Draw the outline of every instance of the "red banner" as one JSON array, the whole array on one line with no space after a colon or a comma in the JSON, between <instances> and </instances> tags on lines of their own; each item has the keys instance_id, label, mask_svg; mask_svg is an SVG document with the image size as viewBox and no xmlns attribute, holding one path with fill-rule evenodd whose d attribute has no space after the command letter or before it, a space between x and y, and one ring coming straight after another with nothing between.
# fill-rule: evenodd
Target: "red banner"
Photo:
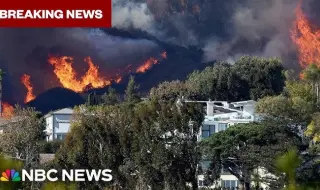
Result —
<instances>
[{"instance_id":1,"label":"red banner","mask_svg":"<svg viewBox=\"0 0 320 190\"><path fill-rule=\"evenodd\" d=\"M8 0L0 3L0 27L71 27L111 27L111 12L112 0L91 0L87 1L83 0L54 0L50 1L42 0Z\"/></svg>"}]
</instances>

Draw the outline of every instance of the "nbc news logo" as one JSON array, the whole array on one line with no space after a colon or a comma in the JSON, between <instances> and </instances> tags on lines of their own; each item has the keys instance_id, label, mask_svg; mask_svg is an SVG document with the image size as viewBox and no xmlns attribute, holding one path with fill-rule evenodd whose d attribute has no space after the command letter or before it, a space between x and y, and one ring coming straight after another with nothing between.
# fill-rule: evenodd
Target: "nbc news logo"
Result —
<instances>
[{"instance_id":1,"label":"nbc news logo","mask_svg":"<svg viewBox=\"0 0 320 190\"><path fill-rule=\"evenodd\" d=\"M1 175L0 181L10 181L17 182L21 181L21 179L19 173L13 169L9 170L11 169L7 169L4 173L3 171Z\"/></svg>"},{"instance_id":2,"label":"nbc news logo","mask_svg":"<svg viewBox=\"0 0 320 190\"><path fill-rule=\"evenodd\" d=\"M50 182L59 181L103 181L108 182L112 181L113 178L111 174L112 171L108 169L103 169L93 170L83 169L63 170L59 171L55 169L46 170L40 169L31 169L27 171L27 170L22 169L21 173L21 177L20 178L20 173L16 171L13 169L6 169L1 175L0 181L3 182L8 182L13 181L11 182L30 181L36 181L40 182L45 181L52 181Z\"/></svg>"}]
</instances>

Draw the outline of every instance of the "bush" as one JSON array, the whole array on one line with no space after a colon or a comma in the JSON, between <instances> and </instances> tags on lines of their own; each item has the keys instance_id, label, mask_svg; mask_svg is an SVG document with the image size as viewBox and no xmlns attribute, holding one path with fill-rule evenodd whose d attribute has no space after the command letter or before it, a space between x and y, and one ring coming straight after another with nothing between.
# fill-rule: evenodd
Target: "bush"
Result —
<instances>
[{"instance_id":1,"label":"bush","mask_svg":"<svg viewBox=\"0 0 320 190\"><path fill-rule=\"evenodd\" d=\"M40 150L40 153L47 153L51 154L49 153L53 154L57 152L57 151L60 147L63 142L64 141L52 141L48 142L44 141L46 142L42 142Z\"/></svg>"}]
</instances>

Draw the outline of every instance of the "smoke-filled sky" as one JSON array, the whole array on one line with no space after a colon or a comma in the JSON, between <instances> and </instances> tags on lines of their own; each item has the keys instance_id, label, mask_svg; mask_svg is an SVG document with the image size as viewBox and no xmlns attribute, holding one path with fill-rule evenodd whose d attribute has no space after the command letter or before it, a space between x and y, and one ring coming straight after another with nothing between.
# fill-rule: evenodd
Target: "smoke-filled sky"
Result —
<instances>
[{"instance_id":1,"label":"smoke-filled sky","mask_svg":"<svg viewBox=\"0 0 320 190\"><path fill-rule=\"evenodd\" d=\"M130 31L138 29L148 33L165 42L185 47L196 46L204 51L203 61L226 60L232 62L240 56L246 54L282 58L287 65L296 57L295 47L290 40L289 31L295 16L294 10L299 0L172 0L113 0L113 26L117 28ZM98 29L9 29L0 29L0 65L7 73L4 83L4 89L16 101L21 101L21 93L25 92L24 88L20 83L19 77L24 73L31 75L31 80L34 85L36 94L46 89L56 86L57 82L53 80L52 66L45 61L50 52L75 56L76 62L75 66L79 72L86 68L86 64L82 62L84 57L91 56L94 62L99 65L103 74L110 74L130 64L137 64L151 55L161 51L157 43L146 39L133 39L110 36ZM304 0L303 8L312 21L317 24L317 8L320 4L317 0ZM4 99L7 93L4 92Z\"/></svg>"},{"instance_id":2,"label":"smoke-filled sky","mask_svg":"<svg viewBox=\"0 0 320 190\"><path fill-rule=\"evenodd\" d=\"M194 45L202 47L205 53L202 61L209 61L219 59L232 61L243 54L247 54L271 57L287 58L294 50L289 35L289 30L295 17L294 11L299 0L196 0L158 0L136 1L114 0L114 11L113 26L121 28L138 28L148 32L158 37L159 39L185 46ZM305 9L311 14L310 4L320 4L313 0L304 0Z\"/></svg>"}]
</instances>

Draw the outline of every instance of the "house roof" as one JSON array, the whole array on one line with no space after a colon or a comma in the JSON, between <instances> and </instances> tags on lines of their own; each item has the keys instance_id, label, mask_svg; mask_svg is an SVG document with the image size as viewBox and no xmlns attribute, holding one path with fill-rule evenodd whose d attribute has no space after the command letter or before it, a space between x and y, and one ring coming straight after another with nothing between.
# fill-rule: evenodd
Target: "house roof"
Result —
<instances>
[{"instance_id":1,"label":"house roof","mask_svg":"<svg viewBox=\"0 0 320 190\"><path fill-rule=\"evenodd\" d=\"M237 107L238 106L249 105L253 105L257 102L253 100L249 100L247 101L243 101L235 102L231 102L231 104Z\"/></svg>"},{"instance_id":2,"label":"house roof","mask_svg":"<svg viewBox=\"0 0 320 190\"><path fill-rule=\"evenodd\" d=\"M62 108L64 109L55 110L57 111L52 111L45 115L44 117L46 118L52 115L57 114L73 114L74 110L73 112L73 109L69 108Z\"/></svg>"}]
</instances>

